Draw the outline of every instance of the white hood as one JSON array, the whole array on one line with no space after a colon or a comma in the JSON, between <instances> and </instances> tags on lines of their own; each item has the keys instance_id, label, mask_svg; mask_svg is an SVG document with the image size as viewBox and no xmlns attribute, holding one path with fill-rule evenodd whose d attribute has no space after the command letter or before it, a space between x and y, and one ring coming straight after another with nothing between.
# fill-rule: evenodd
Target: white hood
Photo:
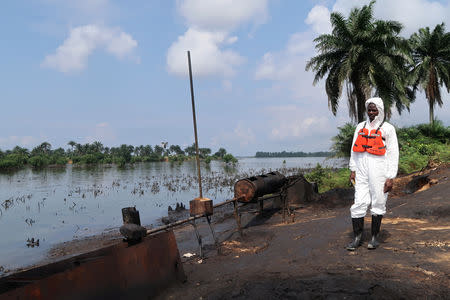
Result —
<instances>
[{"instance_id":1,"label":"white hood","mask_svg":"<svg viewBox=\"0 0 450 300\"><path fill-rule=\"evenodd\" d=\"M382 99L378 97L374 97L367 100L366 100L365 104L366 110L367 112L368 105L371 103L375 104L378 110L378 115L374 120L374 121L378 121L379 123L383 122L385 114L384 113L384 104ZM367 121L370 122L370 120Z\"/></svg>"}]
</instances>

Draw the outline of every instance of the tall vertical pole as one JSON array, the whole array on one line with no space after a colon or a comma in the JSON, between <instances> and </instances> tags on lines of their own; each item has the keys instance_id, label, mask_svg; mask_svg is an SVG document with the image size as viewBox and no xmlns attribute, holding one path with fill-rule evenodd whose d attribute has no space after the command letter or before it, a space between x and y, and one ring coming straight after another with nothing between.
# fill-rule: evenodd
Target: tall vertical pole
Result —
<instances>
[{"instance_id":1,"label":"tall vertical pole","mask_svg":"<svg viewBox=\"0 0 450 300\"><path fill-rule=\"evenodd\" d=\"M198 176L199 186L199 190L200 198L203 198L202 191L201 171L200 168L199 150L198 143L197 129L196 118L195 108L194 95L193 84L192 69L191 64L190 51L187 51L188 59L189 72L191 97L192 105L193 121L195 138L196 156L197 166Z\"/></svg>"}]
</instances>

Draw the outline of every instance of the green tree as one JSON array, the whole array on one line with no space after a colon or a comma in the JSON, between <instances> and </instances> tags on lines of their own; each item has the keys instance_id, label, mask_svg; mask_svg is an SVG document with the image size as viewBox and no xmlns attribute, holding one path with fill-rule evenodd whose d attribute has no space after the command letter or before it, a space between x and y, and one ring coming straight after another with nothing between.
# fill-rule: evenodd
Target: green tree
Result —
<instances>
[{"instance_id":1,"label":"green tree","mask_svg":"<svg viewBox=\"0 0 450 300\"><path fill-rule=\"evenodd\" d=\"M27 156L30 154L28 149L20 147L21 146L15 146L12 151L13 154L18 154L22 155Z\"/></svg>"},{"instance_id":2,"label":"green tree","mask_svg":"<svg viewBox=\"0 0 450 300\"><path fill-rule=\"evenodd\" d=\"M74 148L77 143L74 141L72 140L67 143L72 149L71 149L73 153L74 149Z\"/></svg>"},{"instance_id":3,"label":"green tree","mask_svg":"<svg viewBox=\"0 0 450 300\"><path fill-rule=\"evenodd\" d=\"M227 152L224 148L219 148L219 150L213 155L217 157L223 158L224 155L228 153Z\"/></svg>"},{"instance_id":4,"label":"green tree","mask_svg":"<svg viewBox=\"0 0 450 300\"><path fill-rule=\"evenodd\" d=\"M155 145L154 148L154 153L158 155L158 156L162 156L163 152L164 152L164 148L158 145Z\"/></svg>"},{"instance_id":5,"label":"green tree","mask_svg":"<svg viewBox=\"0 0 450 300\"><path fill-rule=\"evenodd\" d=\"M118 148L117 153L117 157L118 157L123 161L127 163L131 161L132 154L134 149L134 147L130 145L123 144Z\"/></svg>"},{"instance_id":6,"label":"green tree","mask_svg":"<svg viewBox=\"0 0 450 300\"><path fill-rule=\"evenodd\" d=\"M38 146L32 149L31 154L32 156L41 155L49 155L51 150L51 144L47 142L43 142Z\"/></svg>"},{"instance_id":7,"label":"green tree","mask_svg":"<svg viewBox=\"0 0 450 300\"><path fill-rule=\"evenodd\" d=\"M211 154L211 149L209 148L199 148L199 155L201 158L205 158L209 155Z\"/></svg>"},{"instance_id":8,"label":"green tree","mask_svg":"<svg viewBox=\"0 0 450 300\"><path fill-rule=\"evenodd\" d=\"M331 34L322 34L314 40L319 54L309 60L306 66L306 70L311 70L315 72L314 84L326 76L325 85L329 107L335 116L343 88L345 84L347 94L350 117L361 123L365 118L365 100L373 95L379 96L384 100L386 116L389 117L391 113L391 106L395 105L399 113L413 101L414 94L411 89L407 88L407 61L410 60L407 41L398 36L403 26L396 21L374 20L373 15L373 2L360 8L353 8L348 19L336 12L332 13L330 18L333 30Z\"/></svg>"},{"instance_id":9,"label":"green tree","mask_svg":"<svg viewBox=\"0 0 450 300\"><path fill-rule=\"evenodd\" d=\"M98 141L94 141L91 146L95 153L96 152L102 152L104 151L104 147L102 143Z\"/></svg>"},{"instance_id":10,"label":"green tree","mask_svg":"<svg viewBox=\"0 0 450 300\"><path fill-rule=\"evenodd\" d=\"M334 153L335 151L335 156L338 157L349 157L352 146L353 136L354 136L355 126L350 123L346 123L343 127L338 127L339 132L336 136L332 137L333 144L331 148Z\"/></svg>"},{"instance_id":11,"label":"green tree","mask_svg":"<svg viewBox=\"0 0 450 300\"><path fill-rule=\"evenodd\" d=\"M196 154L196 149L195 144L192 144L192 145L185 148L184 151L188 156L195 156Z\"/></svg>"},{"instance_id":12,"label":"green tree","mask_svg":"<svg viewBox=\"0 0 450 300\"><path fill-rule=\"evenodd\" d=\"M153 154L153 150L151 146L149 145L147 145L143 147L140 151L141 156L151 156Z\"/></svg>"},{"instance_id":13,"label":"green tree","mask_svg":"<svg viewBox=\"0 0 450 300\"><path fill-rule=\"evenodd\" d=\"M233 165L237 163L239 161L231 154L229 153L224 155L223 160L226 164L230 163L234 164Z\"/></svg>"},{"instance_id":14,"label":"green tree","mask_svg":"<svg viewBox=\"0 0 450 300\"><path fill-rule=\"evenodd\" d=\"M173 153L177 155L184 155L185 153L181 148L179 145L171 145L169 149L171 153Z\"/></svg>"},{"instance_id":15,"label":"green tree","mask_svg":"<svg viewBox=\"0 0 450 300\"><path fill-rule=\"evenodd\" d=\"M445 85L447 92L450 92L450 32L445 32L445 23L437 25L431 33L429 27L419 29L417 33L412 34L409 41L412 49L413 64L412 67L411 78L414 86L414 90L419 89L424 90L429 106L429 116L430 124L434 123L434 108L437 103L441 107L443 103L440 88Z\"/></svg>"}]
</instances>

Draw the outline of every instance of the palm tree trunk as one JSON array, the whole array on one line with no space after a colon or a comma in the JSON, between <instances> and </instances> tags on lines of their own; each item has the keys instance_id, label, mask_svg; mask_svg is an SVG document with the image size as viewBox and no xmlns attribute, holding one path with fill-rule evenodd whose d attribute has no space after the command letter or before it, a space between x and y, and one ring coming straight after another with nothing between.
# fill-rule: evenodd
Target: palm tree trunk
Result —
<instances>
[{"instance_id":1,"label":"palm tree trunk","mask_svg":"<svg viewBox=\"0 0 450 300\"><path fill-rule=\"evenodd\" d=\"M434 101L433 103L430 99L429 101L429 113L430 125L433 125L434 121Z\"/></svg>"},{"instance_id":2,"label":"palm tree trunk","mask_svg":"<svg viewBox=\"0 0 450 300\"><path fill-rule=\"evenodd\" d=\"M353 77L351 81L354 89L353 93L354 92L356 96L357 106L356 104L357 112L357 119L358 123L363 122L365 118L365 106L366 96L364 92L364 88L359 79L360 77L358 73L354 72L351 77Z\"/></svg>"},{"instance_id":3,"label":"palm tree trunk","mask_svg":"<svg viewBox=\"0 0 450 300\"><path fill-rule=\"evenodd\" d=\"M365 110L366 112L365 104L366 98L364 93L360 87L355 87L355 91L357 100L357 117L358 123L363 122L365 119Z\"/></svg>"}]
</instances>

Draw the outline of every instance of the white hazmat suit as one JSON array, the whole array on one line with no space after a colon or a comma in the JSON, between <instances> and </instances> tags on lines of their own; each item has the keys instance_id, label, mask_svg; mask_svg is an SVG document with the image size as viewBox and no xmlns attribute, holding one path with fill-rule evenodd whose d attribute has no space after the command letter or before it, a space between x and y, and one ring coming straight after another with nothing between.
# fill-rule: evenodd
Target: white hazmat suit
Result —
<instances>
[{"instance_id":1,"label":"white hazmat suit","mask_svg":"<svg viewBox=\"0 0 450 300\"><path fill-rule=\"evenodd\" d=\"M355 196L354 203L350 209L352 218L361 218L365 216L369 205L371 205L371 215L384 215L386 211L386 204L388 193L384 193L384 185L387 179L392 179L396 177L398 168L399 150L395 128L390 124L386 122L382 123L384 119L384 106L381 98L370 98L365 102L366 110L370 103L375 104L379 112L372 122L368 119L364 122L359 123L356 128L353 140L352 146L354 145L359 131L365 126L370 131L377 128L382 124L380 129L382 136L385 138L386 154L381 156L368 153L367 151L363 152L354 152L352 149L349 165L350 170L356 172L355 183Z\"/></svg>"}]
</instances>

